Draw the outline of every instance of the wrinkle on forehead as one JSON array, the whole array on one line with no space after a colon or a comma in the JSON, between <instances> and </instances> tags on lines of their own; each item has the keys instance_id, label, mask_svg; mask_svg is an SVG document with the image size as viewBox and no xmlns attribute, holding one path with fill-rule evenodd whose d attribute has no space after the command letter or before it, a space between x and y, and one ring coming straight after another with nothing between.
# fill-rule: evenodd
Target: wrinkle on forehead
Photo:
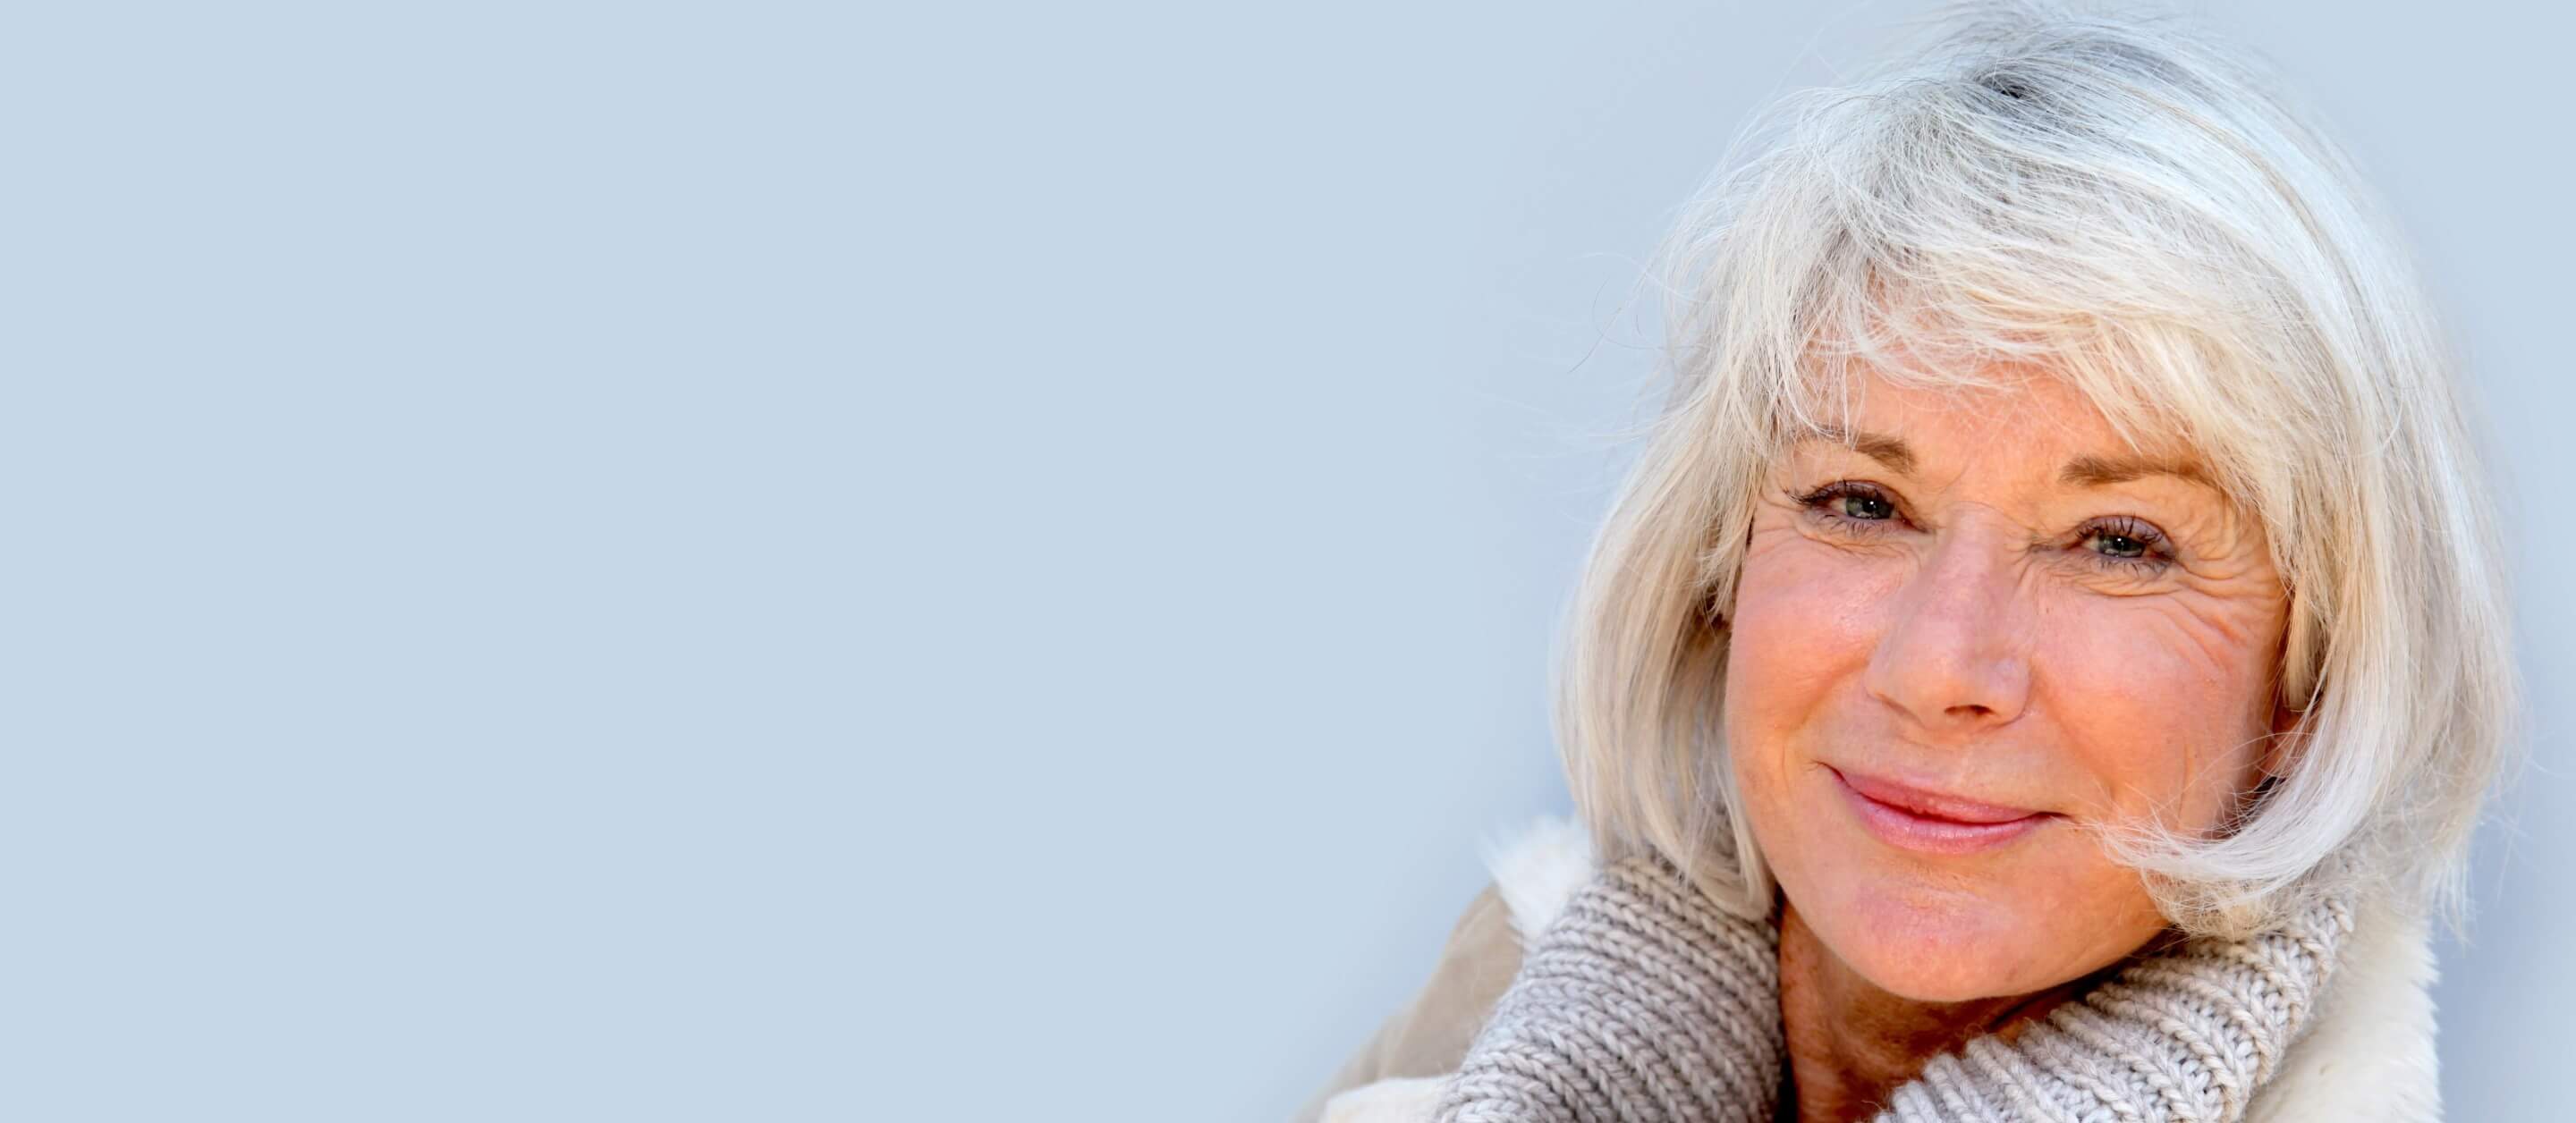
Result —
<instances>
[{"instance_id":1,"label":"wrinkle on forehead","mask_svg":"<svg viewBox=\"0 0 2576 1123\"><path fill-rule=\"evenodd\" d=\"M1867 418L1871 404L1889 394L1904 396L1906 410L1968 415L1982 438L2046 428L2072 443L2102 445L2088 451L2094 462L2076 465L2078 475L2096 477L2120 474L2121 469L2151 466L2173 468L2213 489L2229 503L2240 502L2226 464L2190 438L2186 421L2142 398L2122 395L2108 401L2088 393L2067 374L2027 362L1964 363L1934 371L1918 362L1906 365L1844 365L1832 369L1810 366L1785 399L1774 403L1772 455L1778 456L1803 440L1824 440L1857 451L1874 431Z\"/></svg>"}]
</instances>

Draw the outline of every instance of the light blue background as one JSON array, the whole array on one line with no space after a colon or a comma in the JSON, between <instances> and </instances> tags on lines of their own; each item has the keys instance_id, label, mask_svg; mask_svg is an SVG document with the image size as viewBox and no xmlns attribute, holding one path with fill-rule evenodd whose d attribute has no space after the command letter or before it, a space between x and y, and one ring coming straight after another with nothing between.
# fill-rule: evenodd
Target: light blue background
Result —
<instances>
[{"instance_id":1,"label":"light blue background","mask_svg":"<svg viewBox=\"0 0 2576 1123\"><path fill-rule=\"evenodd\" d=\"M9 593L0 626L0 1117L31 1120L1274 1119L1289 1113L1421 978L1481 873L1478 840L1566 803L1545 728L1545 652L1649 372L1652 325L1625 302L1637 263L1747 112L1782 87L1828 81L1916 5L1333 3L1286 5L23 5L0 28L6 149L0 465ZM2302 79L2400 207L2455 315L2501 441L2541 759L2482 851L2476 946L2445 951L2443 1062L2453 1118L2548 1119L2569 1045L2572 826L2565 427L2567 17L2527 5L2268 3L2226 17Z\"/></svg>"}]
</instances>

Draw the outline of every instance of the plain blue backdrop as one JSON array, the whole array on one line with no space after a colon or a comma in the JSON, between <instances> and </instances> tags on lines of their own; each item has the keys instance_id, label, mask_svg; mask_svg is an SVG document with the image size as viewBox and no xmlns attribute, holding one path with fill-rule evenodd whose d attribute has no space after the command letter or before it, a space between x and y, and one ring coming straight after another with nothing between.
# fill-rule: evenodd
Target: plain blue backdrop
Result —
<instances>
[{"instance_id":1,"label":"plain blue backdrop","mask_svg":"<svg viewBox=\"0 0 2576 1123\"><path fill-rule=\"evenodd\" d=\"M1482 876L1479 841L1566 802L1544 721L1547 646L1643 404L1655 332L1632 299L1638 263L1749 111L1787 87L1830 82L1918 4L1326 2L1291 5L297 4L24 6L5 22L0 465L8 579L0 663L0 1117L31 1120L1276 1119L1293 1110L1416 984ZM2567 780L2571 530L2556 456L2566 413L2565 15L2534 5L2271 2L2229 6L2221 22L2272 53L2329 113L2415 232L2489 403L2516 540L2538 762L2482 849L2475 945L2445 949L2443 1077L2455 1118L2540 1121L2569 1049L2576 797Z\"/></svg>"}]
</instances>

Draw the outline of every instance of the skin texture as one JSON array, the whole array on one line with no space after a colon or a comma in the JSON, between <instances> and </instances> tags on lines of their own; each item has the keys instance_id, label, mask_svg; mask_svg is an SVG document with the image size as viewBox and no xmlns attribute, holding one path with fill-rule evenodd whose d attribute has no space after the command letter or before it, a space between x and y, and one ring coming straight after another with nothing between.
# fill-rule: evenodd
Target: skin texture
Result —
<instances>
[{"instance_id":1,"label":"skin texture","mask_svg":"<svg viewBox=\"0 0 2576 1123\"><path fill-rule=\"evenodd\" d=\"M1835 440L1803 440L1778 461L1752 524L1731 617L1725 719L1732 766L1752 832L1782 886L1782 1008L1802 1120L1858 1119L1928 1059L1978 1034L2011 1031L2168 932L2138 872L2114 863L2077 823L2157 823L2191 832L2216 831L2270 766L2273 737L2295 718L2274 704L2288 602L2258 523L2211 485L2157 473L2118 482L2067 482L2069 462L2139 458L2077 391L2045 375L2024 373L2008 391L1965 394L1898 387L1872 375L1857 382L1848 431L1902 441L1908 457L1879 444L1877 457ZM1890 844L1866 827L1836 771L2051 816L2009 842L1968 853L1927 853ZM2145 448L2146 457L2191 466L2187 449ZM1852 485L1812 506L1799 500L1838 482Z\"/></svg>"}]
</instances>

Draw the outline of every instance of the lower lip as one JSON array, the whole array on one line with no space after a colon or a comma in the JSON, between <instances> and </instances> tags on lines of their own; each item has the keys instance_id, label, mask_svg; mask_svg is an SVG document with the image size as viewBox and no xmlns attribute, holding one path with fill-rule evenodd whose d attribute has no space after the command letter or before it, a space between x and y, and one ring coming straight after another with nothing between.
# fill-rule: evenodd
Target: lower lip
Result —
<instances>
[{"instance_id":1,"label":"lower lip","mask_svg":"<svg viewBox=\"0 0 2576 1123\"><path fill-rule=\"evenodd\" d=\"M2039 813L2000 823L1970 823L1926 816L1867 797L1849 785L1838 772L1831 769L1838 789L1852 806L1863 825L1884 843L1903 849L1936 854L1966 854L2003 846L2033 831L2054 815Z\"/></svg>"}]
</instances>

